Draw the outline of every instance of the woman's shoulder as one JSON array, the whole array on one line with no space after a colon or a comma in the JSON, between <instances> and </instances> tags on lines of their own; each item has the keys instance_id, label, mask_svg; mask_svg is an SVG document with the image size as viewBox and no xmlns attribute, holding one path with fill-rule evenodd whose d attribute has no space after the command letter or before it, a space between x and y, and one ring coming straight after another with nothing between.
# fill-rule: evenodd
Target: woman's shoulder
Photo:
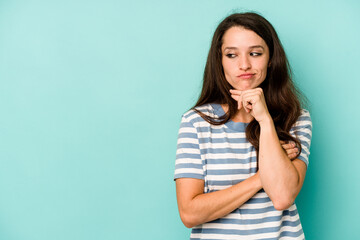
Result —
<instances>
[{"instance_id":1,"label":"woman's shoulder","mask_svg":"<svg viewBox=\"0 0 360 240\"><path fill-rule=\"evenodd\" d=\"M306 120L311 121L311 118L309 110L305 109L301 109L299 119L297 120Z\"/></svg>"},{"instance_id":2,"label":"woman's shoulder","mask_svg":"<svg viewBox=\"0 0 360 240\"><path fill-rule=\"evenodd\" d=\"M209 104L205 104L204 105L198 106L189 110L182 115L183 120L192 121L192 122L205 121L201 116L200 113L204 114L211 117L216 117L214 110L213 104Z\"/></svg>"},{"instance_id":3,"label":"woman's shoulder","mask_svg":"<svg viewBox=\"0 0 360 240\"><path fill-rule=\"evenodd\" d=\"M301 109L300 114L300 115L294 125L294 127L301 126L303 126L307 125L311 127L312 126L312 122L311 117L309 110L305 109Z\"/></svg>"}]
</instances>

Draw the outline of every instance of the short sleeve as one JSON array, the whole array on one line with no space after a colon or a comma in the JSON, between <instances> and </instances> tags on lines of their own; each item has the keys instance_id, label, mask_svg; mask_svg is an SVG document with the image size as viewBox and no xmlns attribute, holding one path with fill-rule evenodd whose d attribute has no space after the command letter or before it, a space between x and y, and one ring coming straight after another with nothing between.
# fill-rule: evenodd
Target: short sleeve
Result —
<instances>
[{"instance_id":1,"label":"short sleeve","mask_svg":"<svg viewBox=\"0 0 360 240\"><path fill-rule=\"evenodd\" d=\"M204 175L203 164L201 157L198 136L196 129L189 119L188 119L183 115L178 135L177 148L176 156L175 169L174 179L181 178L189 178L204 179Z\"/></svg>"},{"instance_id":2,"label":"short sleeve","mask_svg":"<svg viewBox=\"0 0 360 240\"><path fill-rule=\"evenodd\" d=\"M303 109L300 116L290 131L290 134L300 140L301 148L301 152L297 159L299 159L305 162L305 163L308 167L309 162L310 148L312 133L312 123L309 111Z\"/></svg>"}]
</instances>

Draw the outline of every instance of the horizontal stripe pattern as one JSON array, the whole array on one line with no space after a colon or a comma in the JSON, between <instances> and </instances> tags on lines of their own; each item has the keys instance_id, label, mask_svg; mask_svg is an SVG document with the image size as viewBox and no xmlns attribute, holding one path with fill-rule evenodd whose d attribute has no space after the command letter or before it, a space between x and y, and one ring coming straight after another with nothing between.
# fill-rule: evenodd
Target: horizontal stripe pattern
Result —
<instances>
[{"instance_id":1,"label":"horizontal stripe pattern","mask_svg":"<svg viewBox=\"0 0 360 240\"><path fill-rule=\"evenodd\" d=\"M247 123L232 123L214 126L208 123L194 111L190 110L183 115L179 130L174 179L181 178L195 178L204 180L204 194L228 188L246 179L255 174L258 168L255 148L247 141L245 131ZM233 239L305 239L295 203L291 205L289 209L282 211L276 210L267 194L262 189L250 199L228 215L210 222L194 227L191 234L191 239L210 239L214 240ZM301 115L290 131L290 134L300 140L302 150L298 158L308 165L308 161L312 129L310 114L307 110L302 110ZM224 114L220 104L207 104L196 109L212 117L218 117Z\"/></svg>"}]
</instances>

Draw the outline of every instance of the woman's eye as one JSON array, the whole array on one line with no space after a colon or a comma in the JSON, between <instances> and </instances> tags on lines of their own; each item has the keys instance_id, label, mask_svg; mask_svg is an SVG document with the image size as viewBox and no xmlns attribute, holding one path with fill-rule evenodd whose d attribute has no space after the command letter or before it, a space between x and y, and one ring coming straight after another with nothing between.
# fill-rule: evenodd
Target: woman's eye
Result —
<instances>
[{"instance_id":1,"label":"woman's eye","mask_svg":"<svg viewBox=\"0 0 360 240\"><path fill-rule=\"evenodd\" d=\"M263 54L261 53L256 52L252 52L251 51L250 56L260 56Z\"/></svg>"},{"instance_id":2,"label":"woman's eye","mask_svg":"<svg viewBox=\"0 0 360 240\"><path fill-rule=\"evenodd\" d=\"M233 54L227 54L225 55L229 58L233 58L237 55Z\"/></svg>"}]
</instances>

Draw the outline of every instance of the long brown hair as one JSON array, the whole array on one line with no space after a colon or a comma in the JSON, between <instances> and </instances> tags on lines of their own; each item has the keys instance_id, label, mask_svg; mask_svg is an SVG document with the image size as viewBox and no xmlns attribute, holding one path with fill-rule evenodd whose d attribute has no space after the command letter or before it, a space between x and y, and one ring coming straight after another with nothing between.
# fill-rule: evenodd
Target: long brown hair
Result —
<instances>
[{"instance_id":1,"label":"long brown hair","mask_svg":"<svg viewBox=\"0 0 360 240\"><path fill-rule=\"evenodd\" d=\"M301 101L303 98L293 83L291 76L291 70L285 52L274 28L266 19L258 14L249 12L247 13L235 13L225 18L219 25L215 31L209 52L204 72L202 91L198 100L193 108L205 120L211 124L216 125L220 125L225 123L234 117L237 112L237 102L231 98L229 91L232 87L227 81L224 74L222 63L222 54L221 47L223 43L223 37L226 31L232 27L239 26L254 32L262 38L266 43L270 51L269 62L271 63L267 71L267 76L260 86L263 90L269 112L273 120L279 139L286 141L294 141L299 149L298 156L301 151L300 141L289 134L291 128L301 114ZM196 107L209 103L228 104L228 110L224 115L215 119L197 110ZM259 148L260 126L254 118L248 125L246 129L246 136L249 142L252 143L258 154Z\"/></svg>"}]
</instances>

